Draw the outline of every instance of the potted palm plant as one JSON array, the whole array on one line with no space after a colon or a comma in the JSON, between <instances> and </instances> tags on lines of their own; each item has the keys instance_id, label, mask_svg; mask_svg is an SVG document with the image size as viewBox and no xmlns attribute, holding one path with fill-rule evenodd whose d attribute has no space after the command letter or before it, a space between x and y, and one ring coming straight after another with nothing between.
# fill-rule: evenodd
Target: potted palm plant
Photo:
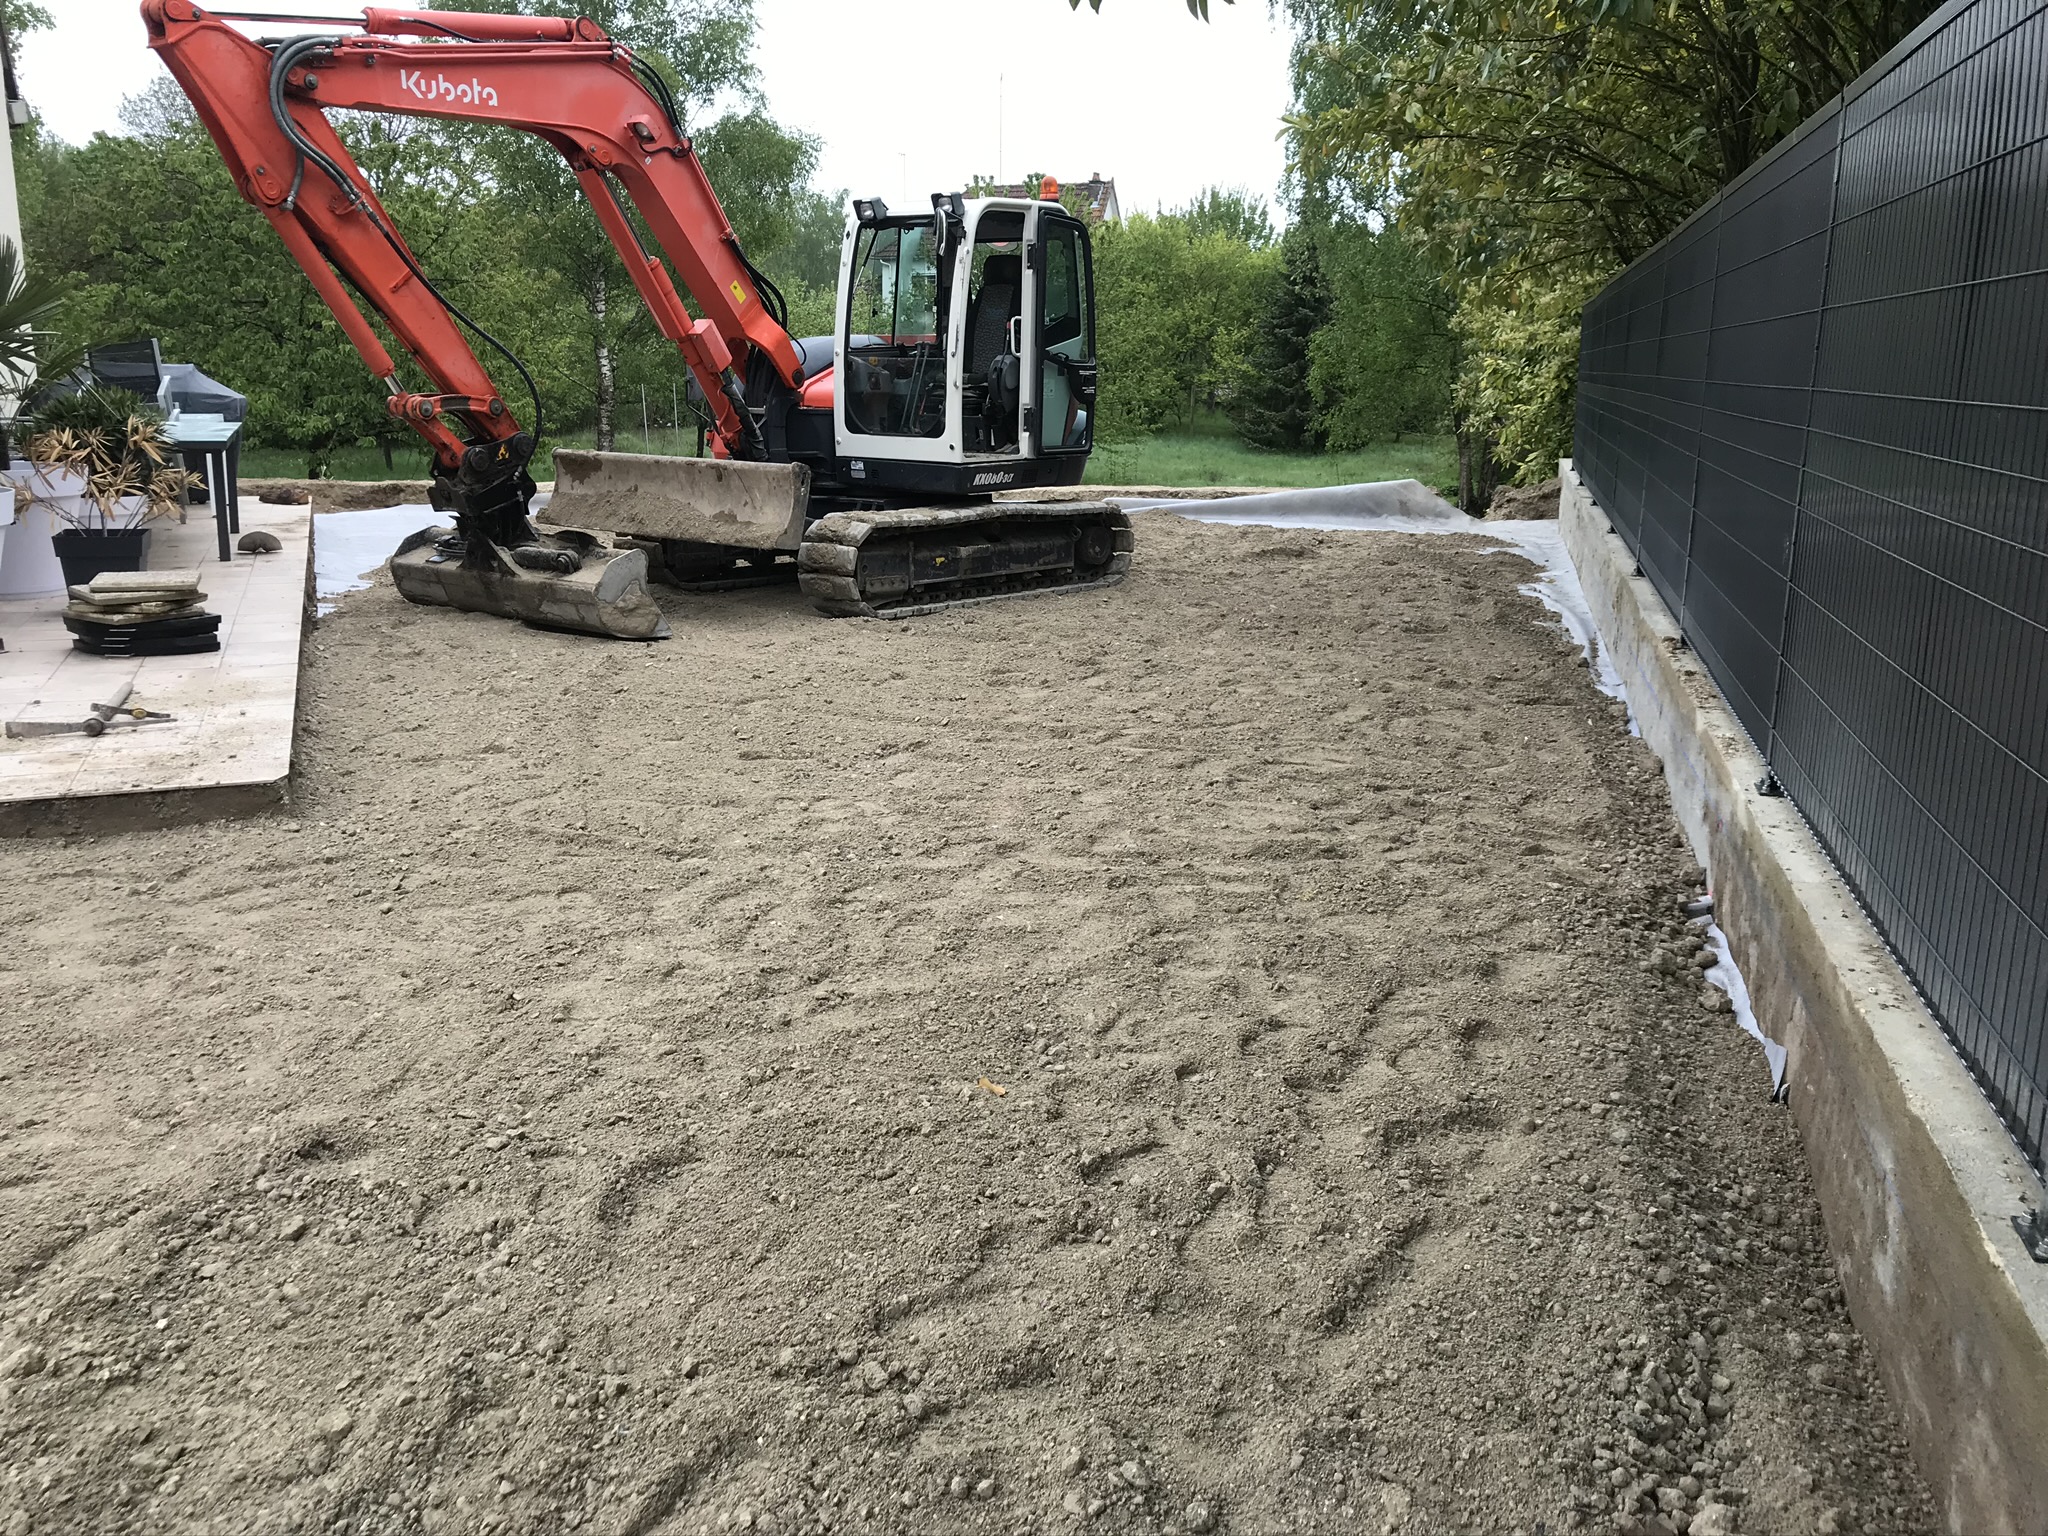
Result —
<instances>
[{"instance_id":1,"label":"potted palm plant","mask_svg":"<svg viewBox=\"0 0 2048 1536\"><path fill-rule=\"evenodd\" d=\"M149 537L148 520L178 511L193 478L171 462L173 451L159 413L128 391L96 387L47 402L31 416L24 445L37 472L30 492L47 498L59 526L51 538L67 584L85 584L100 572L144 569Z\"/></svg>"}]
</instances>

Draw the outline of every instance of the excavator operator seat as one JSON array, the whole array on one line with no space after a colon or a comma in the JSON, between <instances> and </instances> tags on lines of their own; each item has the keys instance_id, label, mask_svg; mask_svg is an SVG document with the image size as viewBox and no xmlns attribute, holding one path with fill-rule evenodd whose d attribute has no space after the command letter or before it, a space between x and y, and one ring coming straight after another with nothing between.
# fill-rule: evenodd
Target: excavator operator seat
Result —
<instances>
[{"instance_id":1,"label":"excavator operator seat","mask_svg":"<svg viewBox=\"0 0 2048 1536\"><path fill-rule=\"evenodd\" d=\"M1021 257L1015 253L997 253L989 255L981 272L978 290L972 296L968 321L968 355L966 372L970 379L979 380L986 376L989 367L1005 350L1009 323L1021 313Z\"/></svg>"}]
</instances>

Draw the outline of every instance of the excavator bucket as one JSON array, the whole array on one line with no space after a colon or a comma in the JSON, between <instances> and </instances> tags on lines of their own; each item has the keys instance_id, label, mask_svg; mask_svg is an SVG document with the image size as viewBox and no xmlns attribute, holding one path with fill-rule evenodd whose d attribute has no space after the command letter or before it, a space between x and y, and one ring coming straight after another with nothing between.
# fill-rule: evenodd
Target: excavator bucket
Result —
<instances>
[{"instance_id":1,"label":"excavator bucket","mask_svg":"<svg viewBox=\"0 0 2048 1536\"><path fill-rule=\"evenodd\" d=\"M449 547L453 529L435 526L409 536L389 562L396 588L411 602L515 618L533 625L625 639L665 639L671 634L663 614L647 590L647 559L643 551L607 549L586 532L553 529L548 548L568 555L559 563L576 567L564 570L526 568L497 545L485 545L486 559L478 566L466 562L460 547Z\"/></svg>"},{"instance_id":2,"label":"excavator bucket","mask_svg":"<svg viewBox=\"0 0 2048 1536\"><path fill-rule=\"evenodd\" d=\"M557 449L554 457L555 487L552 499L538 514L546 523L563 527L596 529L642 539L755 550L795 551L803 540L811 477L804 465Z\"/></svg>"}]
</instances>

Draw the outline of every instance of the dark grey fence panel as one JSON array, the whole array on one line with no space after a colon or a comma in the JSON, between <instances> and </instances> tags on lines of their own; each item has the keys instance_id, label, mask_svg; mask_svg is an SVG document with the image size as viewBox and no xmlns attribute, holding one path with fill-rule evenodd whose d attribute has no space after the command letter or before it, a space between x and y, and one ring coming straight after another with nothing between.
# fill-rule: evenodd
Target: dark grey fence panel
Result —
<instances>
[{"instance_id":1,"label":"dark grey fence panel","mask_svg":"<svg viewBox=\"0 0 2048 1536\"><path fill-rule=\"evenodd\" d=\"M1767 728L1774 693L1828 258L1836 124L1818 123L1720 201L1715 309L1683 621L1746 728L1759 737Z\"/></svg>"},{"instance_id":2,"label":"dark grey fence panel","mask_svg":"<svg viewBox=\"0 0 2048 1536\"><path fill-rule=\"evenodd\" d=\"M2037 1168L2048 1145L2048 0L1959 0L1587 306L1582 337L1575 463L1798 807L1839 865Z\"/></svg>"}]
</instances>

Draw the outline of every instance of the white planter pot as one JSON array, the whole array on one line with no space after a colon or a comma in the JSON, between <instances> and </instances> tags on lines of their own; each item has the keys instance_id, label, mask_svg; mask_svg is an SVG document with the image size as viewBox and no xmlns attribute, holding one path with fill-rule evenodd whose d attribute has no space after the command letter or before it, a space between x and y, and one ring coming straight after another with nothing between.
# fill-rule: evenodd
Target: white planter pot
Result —
<instances>
[{"instance_id":1,"label":"white planter pot","mask_svg":"<svg viewBox=\"0 0 2048 1536\"><path fill-rule=\"evenodd\" d=\"M55 466L17 460L10 467L10 476L36 498L69 497L81 495L85 488L84 476Z\"/></svg>"},{"instance_id":2,"label":"white planter pot","mask_svg":"<svg viewBox=\"0 0 2048 1536\"><path fill-rule=\"evenodd\" d=\"M61 593L65 588L63 573L51 539L59 525L47 500L19 508L16 521L0 548L0 598L40 596Z\"/></svg>"},{"instance_id":3,"label":"white planter pot","mask_svg":"<svg viewBox=\"0 0 2048 1536\"><path fill-rule=\"evenodd\" d=\"M0 477L0 529L13 525L16 515L16 489L11 481Z\"/></svg>"}]
</instances>

